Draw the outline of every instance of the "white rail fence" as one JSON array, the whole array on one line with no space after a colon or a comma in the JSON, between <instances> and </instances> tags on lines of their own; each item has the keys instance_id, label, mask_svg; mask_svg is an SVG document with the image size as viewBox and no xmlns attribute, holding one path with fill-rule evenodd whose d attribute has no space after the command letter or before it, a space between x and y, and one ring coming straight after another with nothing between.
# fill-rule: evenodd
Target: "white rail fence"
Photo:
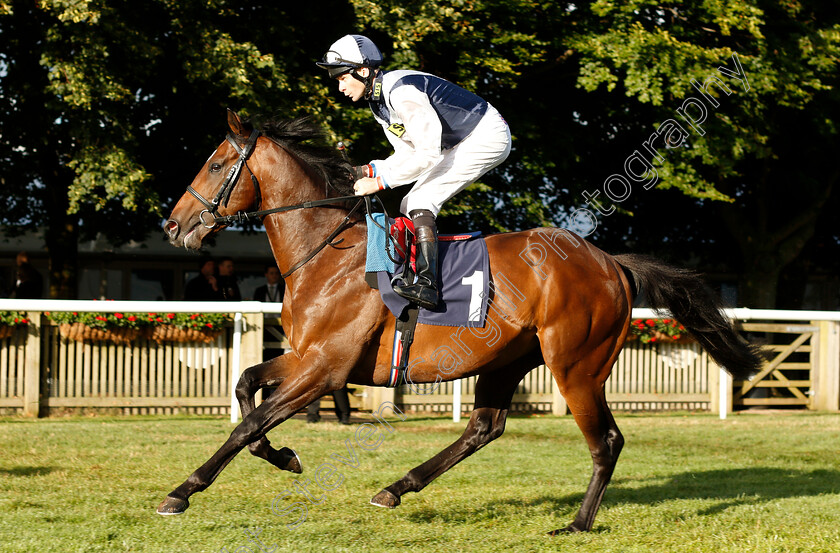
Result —
<instances>
[{"instance_id":1,"label":"white rail fence","mask_svg":"<svg viewBox=\"0 0 840 553\"><path fill-rule=\"evenodd\" d=\"M118 409L127 414L186 412L229 413L234 423L240 414L233 390L243 369L262 361L264 312L276 314L279 305L254 302L163 302L0 299L0 311L27 311L32 324L0 342L0 410L36 415L67 408ZM832 312L733 309L727 313L744 328L765 338L774 357L752 382L734 382L694 343L627 343L606 385L607 400L615 410L707 410L725 416L735 408L759 405L837 411L840 407L840 313ZM153 342L142 338L121 346L103 342L75 342L59 336L56 327L40 314L46 311L67 311L188 313L200 312L233 313L235 323L212 343L192 345ZM408 411L452 413L454 421L473 408L475 377L457 381L399 389L363 388L360 408L373 408L389 399ZM549 371L541 366L524 378L513 398L513 410L566 413L566 405ZM649 309L633 309L633 318L659 318Z\"/></svg>"}]
</instances>

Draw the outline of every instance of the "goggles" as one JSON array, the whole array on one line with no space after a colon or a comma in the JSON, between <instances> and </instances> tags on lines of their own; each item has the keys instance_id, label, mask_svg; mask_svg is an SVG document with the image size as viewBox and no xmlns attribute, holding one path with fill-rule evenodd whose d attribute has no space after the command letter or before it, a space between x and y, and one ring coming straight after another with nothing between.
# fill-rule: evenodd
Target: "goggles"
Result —
<instances>
[{"instance_id":1,"label":"goggles","mask_svg":"<svg viewBox=\"0 0 840 553\"><path fill-rule=\"evenodd\" d=\"M330 49L323 57L321 64L328 66L336 66L343 65L352 67L359 68L364 65L360 63L342 58L340 53L339 53Z\"/></svg>"}]
</instances>

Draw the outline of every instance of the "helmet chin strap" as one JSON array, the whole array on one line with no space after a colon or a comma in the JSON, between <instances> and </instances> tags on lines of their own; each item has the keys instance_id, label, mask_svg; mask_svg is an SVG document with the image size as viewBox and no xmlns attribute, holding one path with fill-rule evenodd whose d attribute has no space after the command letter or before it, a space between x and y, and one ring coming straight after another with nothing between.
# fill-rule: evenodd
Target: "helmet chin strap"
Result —
<instances>
[{"instance_id":1,"label":"helmet chin strap","mask_svg":"<svg viewBox=\"0 0 840 553\"><path fill-rule=\"evenodd\" d=\"M365 85L364 91L363 98L367 100L370 99L372 92L372 86L375 75L375 70L371 68L368 68L370 74L366 77L361 76L356 70L351 71L351 76Z\"/></svg>"}]
</instances>

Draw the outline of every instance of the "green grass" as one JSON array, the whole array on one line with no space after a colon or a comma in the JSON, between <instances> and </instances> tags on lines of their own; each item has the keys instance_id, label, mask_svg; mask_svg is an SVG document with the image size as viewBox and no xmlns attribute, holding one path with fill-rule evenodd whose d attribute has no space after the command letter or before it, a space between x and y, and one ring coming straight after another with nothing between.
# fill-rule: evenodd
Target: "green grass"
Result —
<instances>
[{"instance_id":1,"label":"green grass","mask_svg":"<svg viewBox=\"0 0 840 553\"><path fill-rule=\"evenodd\" d=\"M294 447L304 461L303 475L285 473L246 453L238 455L209 490L194 496L189 511L180 517L159 517L154 511L160 500L212 454L233 428L226 420L206 417L82 417L50 420L0 419L0 552L181 552L258 551L246 538L245 530L260 528L263 543L280 551L455 551L684 552L840 552L840 471L837 467L840 415L797 414L737 415L723 422L710 415L617 416L627 442L592 533L549 538L544 533L568 524L576 513L592 468L587 448L571 417L511 418L503 437L449 471L419 494L407 494L396 511L369 506L371 496L452 442L465 426L443 418L414 418L394 425L395 430L373 451L359 451L358 469L334 462L344 480L318 504L309 506L305 521L292 530L285 525L298 517L288 514L279 516L271 512L272 499L313 476L314 468L347 451L343 440L353 437L354 427L290 420L269 434L274 444Z\"/></svg>"}]
</instances>

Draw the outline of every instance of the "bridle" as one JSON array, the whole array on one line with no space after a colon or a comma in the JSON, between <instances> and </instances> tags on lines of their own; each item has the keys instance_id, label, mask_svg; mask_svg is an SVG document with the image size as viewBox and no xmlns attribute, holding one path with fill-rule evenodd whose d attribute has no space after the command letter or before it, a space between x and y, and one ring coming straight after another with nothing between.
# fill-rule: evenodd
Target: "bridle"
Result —
<instances>
[{"instance_id":1,"label":"bridle","mask_svg":"<svg viewBox=\"0 0 840 553\"><path fill-rule=\"evenodd\" d=\"M239 146L234 135L229 133L226 138L240 156L233 166L212 201L206 199L189 184L186 190L207 208L199 212L199 221L208 229L215 228L217 224L227 225L236 222L245 222L255 218L261 219L266 215L301 209L332 205L353 199L359 199L344 219L328 237L305 257L294 265L285 273L281 274L281 278L286 278L309 261L326 246L334 246L341 243L343 239L332 242L347 225L360 206L371 201L368 197L344 196L309 201L299 204L249 212L238 212L233 215L220 215L218 209L220 205L227 207L231 193L239 179L243 166L248 169L255 191L257 208L261 203L261 194L258 180L247 164L248 159L254 151L257 140L262 133L254 129L243 147ZM205 213L213 218L209 225L205 220Z\"/></svg>"},{"instance_id":2,"label":"bridle","mask_svg":"<svg viewBox=\"0 0 840 553\"><path fill-rule=\"evenodd\" d=\"M211 229L215 227L220 218L218 211L219 205L227 207L232 191L239 179L243 166L247 167L247 160L254 151L256 142L261 133L254 129L241 149L236 139L231 133L227 134L226 139L240 156L228 173L226 178L221 187L211 202L194 189L191 185L187 185L187 191L198 200L207 208L199 213L199 221L207 228ZM256 177L248 166L248 168L255 191L257 207L261 202L261 197L259 183ZM209 214L214 218L209 226L204 219L204 214Z\"/></svg>"}]
</instances>

